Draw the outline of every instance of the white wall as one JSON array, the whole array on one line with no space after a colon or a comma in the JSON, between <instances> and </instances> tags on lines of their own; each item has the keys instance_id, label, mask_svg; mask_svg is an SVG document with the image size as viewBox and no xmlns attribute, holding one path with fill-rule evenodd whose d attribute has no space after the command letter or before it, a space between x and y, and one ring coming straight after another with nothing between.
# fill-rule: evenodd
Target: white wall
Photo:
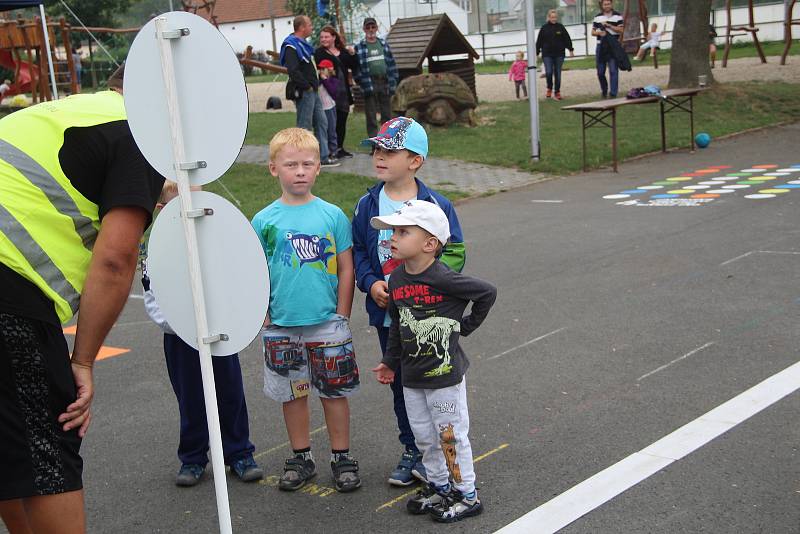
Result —
<instances>
[{"instance_id":1,"label":"white wall","mask_svg":"<svg viewBox=\"0 0 800 534\"><path fill-rule=\"evenodd\" d=\"M392 24L401 18L407 18L431 15L431 4L424 4L411 0L382 0L369 6L369 16L376 18L379 26L379 35L384 36L388 34ZM468 20L467 13L456 3L451 0L439 0L433 4L433 14L439 14L446 13L464 35L468 30ZM361 31L362 20L353 20L355 34L363 36L363 31Z\"/></svg>"},{"instance_id":2,"label":"white wall","mask_svg":"<svg viewBox=\"0 0 800 534\"><path fill-rule=\"evenodd\" d=\"M466 35L467 39L483 59L511 60L517 51L526 51L526 31L519 30L504 32ZM784 37L783 15L784 9L782 3L755 7L754 12L756 25L759 29L758 36L760 41L782 41ZM569 25L567 29L573 41L576 56L586 55L587 51L585 36L590 29L590 24L584 25ZM672 31L674 27L674 16L667 17L651 17L650 21L658 24L660 30L668 32L662 38L662 49L671 48ZM718 35L717 42L718 48L724 46L727 18L725 10L716 10L715 22ZM735 25L748 25L747 8L732 9L732 20ZM750 34L734 37L734 42L745 42L752 41ZM589 34L589 52L594 53L594 39Z\"/></svg>"},{"instance_id":3,"label":"white wall","mask_svg":"<svg viewBox=\"0 0 800 534\"><path fill-rule=\"evenodd\" d=\"M275 36L275 47L273 43L272 26L270 20L239 22L219 25L219 29L236 53L243 53L248 45L252 45L255 51L271 50L279 51L282 42L293 30L291 17L274 18Z\"/></svg>"}]
</instances>

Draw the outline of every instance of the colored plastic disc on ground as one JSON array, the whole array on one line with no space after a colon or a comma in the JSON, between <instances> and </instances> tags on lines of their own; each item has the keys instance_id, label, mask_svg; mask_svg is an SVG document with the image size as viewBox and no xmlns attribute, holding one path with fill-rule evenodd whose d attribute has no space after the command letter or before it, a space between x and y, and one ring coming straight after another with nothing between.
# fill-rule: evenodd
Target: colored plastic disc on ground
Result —
<instances>
[{"instance_id":1,"label":"colored plastic disc on ground","mask_svg":"<svg viewBox=\"0 0 800 534\"><path fill-rule=\"evenodd\" d=\"M668 191L669 194L673 194L677 195L684 194L692 193L695 191L688 189L678 189L674 190Z\"/></svg>"},{"instance_id":2,"label":"colored plastic disc on ground","mask_svg":"<svg viewBox=\"0 0 800 534\"><path fill-rule=\"evenodd\" d=\"M728 173L728 176L740 177L744 176L748 176L753 173L756 172L762 172L759 170L751 170L753 171L746 172Z\"/></svg>"},{"instance_id":3,"label":"colored plastic disc on ground","mask_svg":"<svg viewBox=\"0 0 800 534\"><path fill-rule=\"evenodd\" d=\"M725 189L743 189L748 188L751 186L744 184L731 184L733 185L729 185L721 186Z\"/></svg>"},{"instance_id":4,"label":"colored plastic disc on ground","mask_svg":"<svg viewBox=\"0 0 800 534\"><path fill-rule=\"evenodd\" d=\"M796 172L800 172L800 168L785 168L781 169L778 169L777 172L790 172L788 173Z\"/></svg>"},{"instance_id":5,"label":"colored plastic disc on ground","mask_svg":"<svg viewBox=\"0 0 800 534\"><path fill-rule=\"evenodd\" d=\"M718 194L702 193L698 194L695 194L690 196L690 198L695 199L708 199L717 198L721 195Z\"/></svg>"},{"instance_id":6,"label":"colored plastic disc on ground","mask_svg":"<svg viewBox=\"0 0 800 534\"><path fill-rule=\"evenodd\" d=\"M778 166L779 165L771 164L763 164L761 165L753 165L753 168L764 169L768 169L777 168Z\"/></svg>"},{"instance_id":7,"label":"colored plastic disc on ground","mask_svg":"<svg viewBox=\"0 0 800 534\"><path fill-rule=\"evenodd\" d=\"M674 186L675 184L675 182L665 181L658 181L653 183L655 184L653 185L668 186Z\"/></svg>"},{"instance_id":8,"label":"colored plastic disc on ground","mask_svg":"<svg viewBox=\"0 0 800 534\"><path fill-rule=\"evenodd\" d=\"M710 174L719 172L719 170L717 169L701 169L695 171L695 174Z\"/></svg>"},{"instance_id":9,"label":"colored plastic disc on ground","mask_svg":"<svg viewBox=\"0 0 800 534\"><path fill-rule=\"evenodd\" d=\"M714 180L728 181L737 180L743 177L739 176L723 176L721 177L715 177Z\"/></svg>"},{"instance_id":10,"label":"colored plastic disc on ground","mask_svg":"<svg viewBox=\"0 0 800 534\"><path fill-rule=\"evenodd\" d=\"M793 181L789 181L786 183L793 184L800 184L800 180L791 180Z\"/></svg>"},{"instance_id":11,"label":"colored plastic disc on ground","mask_svg":"<svg viewBox=\"0 0 800 534\"><path fill-rule=\"evenodd\" d=\"M767 189L759 190L759 193L766 194L778 194L790 192L790 190L788 189L780 189L774 188L776 189Z\"/></svg>"},{"instance_id":12,"label":"colored plastic disc on ground","mask_svg":"<svg viewBox=\"0 0 800 534\"><path fill-rule=\"evenodd\" d=\"M763 172L764 169L758 168L752 167L754 168L746 169L742 169L741 172L746 173L754 173Z\"/></svg>"},{"instance_id":13,"label":"colored plastic disc on ground","mask_svg":"<svg viewBox=\"0 0 800 534\"><path fill-rule=\"evenodd\" d=\"M751 199L763 199L774 198L777 196L773 194L752 194L750 195L745 195L744 198Z\"/></svg>"},{"instance_id":14,"label":"colored plastic disc on ground","mask_svg":"<svg viewBox=\"0 0 800 534\"><path fill-rule=\"evenodd\" d=\"M603 197L605 199L619 199L628 198L631 196L627 194L611 194Z\"/></svg>"},{"instance_id":15,"label":"colored plastic disc on ground","mask_svg":"<svg viewBox=\"0 0 800 534\"><path fill-rule=\"evenodd\" d=\"M776 177L774 176L770 176L764 175L762 176L754 176L749 178L750 180L767 181L776 179Z\"/></svg>"},{"instance_id":16,"label":"colored plastic disc on ground","mask_svg":"<svg viewBox=\"0 0 800 534\"><path fill-rule=\"evenodd\" d=\"M681 195L675 194L656 194L651 196L652 199L666 199L677 198Z\"/></svg>"},{"instance_id":17,"label":"colored plastic disc on ground","mask_svg":"<svg viewBox=\"0 0 800 534\"><path fill-rule=\"evenodd\" d=\"M745 181L740 181L736 183L738 184L757 185L759 185L763 183L761 180L743 180Z\"/></svg>"},{"instance_id":18,"label":"colored plastic disc on ground","mask_svg":"<svg viewBox=\"0 0 800 534\"><path fill-rule=\"evenodd\" d=\"M770 173L765 173L764 176L777 177L783 176L787 176L791 173L785 172L768 172Z\"/></svg>"},{"instance_id":19,"label":"colored plastic disc on ground","mask_svg":"<svg viewBox=\"0 0 800 534\"><path fill-rule=\"evenodd\" d=\"M664 181L671 182L675 182L690 181L693 179L690 177L686 176L683 176L679 177L674 177L668 178Z\"/></svg>"},{"instance_id":20,"label":"colored plastic disc on ground","mask_svg":"<svg viewBox=\"0 0 800 534\"><path fill-rule=\"evenodd\" d=\"M735 191L736 190L728 189L715 189L713 190L708 190L707 193L712 194L721 194L734 193Z\"/></svg>"},{"instance_id":21,"label":"colored plastic disc on ground","mask_svg":"<svg viewBox=\"0 0 800 534\"><path fill-rule=\"evenodd\" d=\"M698 183L701 185L720 185L725 183L725 181L721 180L715 180L711 181L704 181Z\"/></svg>"},{"instance_id":22,"label":"colored plastic disc on ground","mask_svg":"<svg viewBox=\"0 0 800 534\"><path fill-rule=\"evenodd\" d=\"M654 190L661 189L665 186L661 185L648 185L644 186L639 186L638 189L647 190Z\"/></svg>"},{"instance_id":23,"label":"colored plastic disc on ground","mask_svg":"<svg viewBox=\"0 0 800 534\"><path fill-rule=\"evenodd\" d=\"M632 195L646 193L647 191L643 189L631 189L629 190L625 190L620 193L623 194Z\"/></svg>"},{"instance_id":24,"label":"colored plastic disc on ground","mask_svg":"<svg viewBox=\"0 0 800 534\"><path fill-rule=\"evenodd\" d=\"M786 184L782 184L775 187L785 189L800 189L800 184L795 184L790 183Z\"/></svg>"}]
</instances>

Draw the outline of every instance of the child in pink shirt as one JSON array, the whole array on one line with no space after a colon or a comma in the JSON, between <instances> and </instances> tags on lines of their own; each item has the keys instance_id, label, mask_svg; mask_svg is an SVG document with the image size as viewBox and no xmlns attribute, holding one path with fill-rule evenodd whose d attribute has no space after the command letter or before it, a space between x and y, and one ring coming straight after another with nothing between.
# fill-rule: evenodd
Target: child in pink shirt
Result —
<instances>
[{"instance_id":1,"label":"child in pink shirt","mask_svg":"<svg viewBox=\"0 0 800 534\"><path fill-rule=\"evenodd\" d=\"M524 98L527 98L527 88L525 83L527 67L527 63L524 59L524 53L519 51L516 55L516 61L513 62L509 71L509 80L515 82L515 87L516 99L520 98L519 92L521 87L523 92Z\"/></svg>"}]
</instances>

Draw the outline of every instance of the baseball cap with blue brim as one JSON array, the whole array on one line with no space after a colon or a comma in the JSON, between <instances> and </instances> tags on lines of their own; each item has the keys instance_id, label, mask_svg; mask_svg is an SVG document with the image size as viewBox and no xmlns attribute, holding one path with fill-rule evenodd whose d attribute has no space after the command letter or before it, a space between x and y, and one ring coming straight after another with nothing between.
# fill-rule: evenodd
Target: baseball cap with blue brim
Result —
<instances>
[{"instance_id":1,"label":"baseball cap with blue brim","mask_svg":"<svg viewBox=\"0 0 800 534\"><path fill-rule=\"evenodd\" d=\"M410 118L404 117L396 117L384 123L376 136L363 140L362 144L367 145L378 146L386 150L408 150L420 155L423 159L427 158L428 148L428 140L426 131L422 125Z\"/></svg>"}]
</instances>

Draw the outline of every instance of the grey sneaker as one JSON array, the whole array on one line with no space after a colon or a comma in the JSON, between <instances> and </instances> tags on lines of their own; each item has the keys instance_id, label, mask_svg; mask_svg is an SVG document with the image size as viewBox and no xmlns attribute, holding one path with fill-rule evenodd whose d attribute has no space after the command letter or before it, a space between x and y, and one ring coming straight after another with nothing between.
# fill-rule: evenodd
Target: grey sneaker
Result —
<instances>
[{"instance_id":1,"label":"grey sneaker","mask_svg":"<svg viewBox=\"0 0 800 534\"><path fill-rule=\"evenodd\" d=\"M406 506L408 512L414 515L419 515L432 512L434 508L443 505L446 501L446 496L438 493L432 484L424 484L416 493L416 495L407 501Z\"/></svg>"},{"instance_id":2,"label":"grey sneaker","mask_svg":"<svg viewBox=\"0 0 800 534\"><path fill-rule=\"evenodd\" d=\"M324 158L326 159L321 160L321 166L324 167L336 167L341 165L341 164L336 158L330 157Z\"/></svg>"},{"instance_id":3,"label":"grey sneaker","mask_svg":"<svg viewBox=\"0 0 800 534\"><path fill-rule=\"evenodd\" d=\"M204 466L197 464L183 464L180 469L176 477L175 484L182 487L190 487L199 483L205 469Z\"/></svg>"},{"instance_id":4,"label":"grey sneaker","mask_svg":"<svg viewBox=\"0 0 800 534\"><path fill-rule=\"evenodd\" d=\"M337 461L331 463L331 468L336 491L344 493L353 491L361 487L361 480L358 473L358 462L349 455L342 454Z\"/></svg>"},{"instance_id":5,"label":"grey sneaker","mask_svg":"<svg viewBox=\"0 0 800 534\"><path fill-rule=\"evenodd\" d=\"M451 488L450 492L447 496L444 503L431 509L431 514L434 521L445 523L450 523L459 521L466 518L476 516L482 513L483 509L482 502L478 499L477 492L475 492L474 497L470 499L466 498L461 492L454 488Z\"/></svg>"},{"instance_id":6,"label":"grey sneaker","mask_svg":"<svg viewBox=\"0 0 800 534\"><path fill-rule=\"evenodd\" d=\"M295 491L301 488L311 479L316 476L315 465L314 461L310 459L305 459L299 456L287 459L284 468L284 472L280 479L278 486L280 490L287 491Z\"/></svg>"},{"instance_id":7,"label":"grey sneaker","mask_svg":"<svg viewBox=\"0 0 800 534\"><path fill-rule=\"evenodd\" d=\"M251 482L263 479L264 475L263 469L258 466L251 455L248 455L247 457L239 459L232 463L230 467L232 472L234 472L239 479L244 482Z\"/></svg>"}]
</instances>

